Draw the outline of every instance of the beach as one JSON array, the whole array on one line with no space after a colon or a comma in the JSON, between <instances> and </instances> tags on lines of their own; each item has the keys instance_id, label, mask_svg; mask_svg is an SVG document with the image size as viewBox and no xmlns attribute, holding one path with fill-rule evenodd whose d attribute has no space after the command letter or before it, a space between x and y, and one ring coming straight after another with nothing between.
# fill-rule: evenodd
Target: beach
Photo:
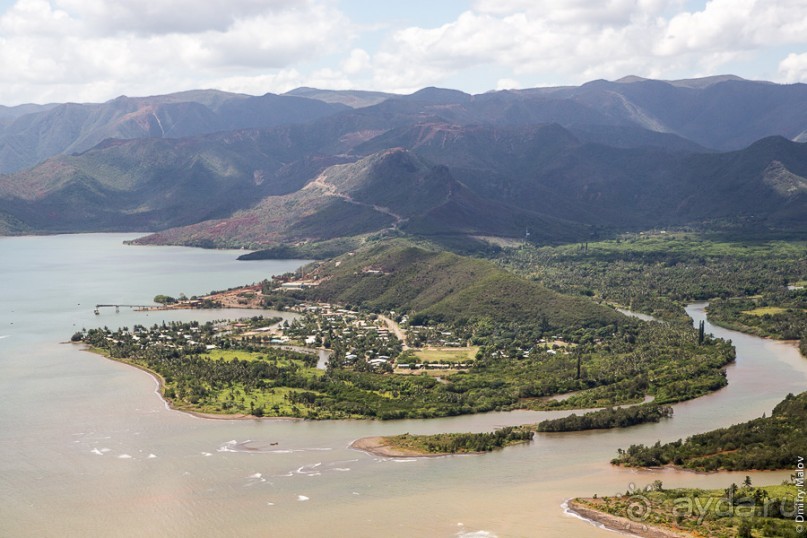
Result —
<instances>
[{"instance_id":1,"label":"beach","mask_svg":"<svg viewBox=\"0 0 807 538\"><path fill-rule=\"evenodd\" d=\"M582 518L599 524L609 529L614 531L644 538L690 538L695 535L684 531L674 531L658 527L650 526L642 522L638 522L624 517L617 516L596 510L576 500L567 501L568 510Z\"/></svg>"},{"instance_id":2,"label":"beach","mask_svg":"<svg viewBox=\"0 0 807 538\"><path fill-rule=\"evenodd\" d=\"M376 436L372 437L363 437L352 442L349 447L353 449L363 451L377 456L386 457L439 457L449 455L441 453L427 453L390 446L384 437Z\"/></svg>"}]
</instances>

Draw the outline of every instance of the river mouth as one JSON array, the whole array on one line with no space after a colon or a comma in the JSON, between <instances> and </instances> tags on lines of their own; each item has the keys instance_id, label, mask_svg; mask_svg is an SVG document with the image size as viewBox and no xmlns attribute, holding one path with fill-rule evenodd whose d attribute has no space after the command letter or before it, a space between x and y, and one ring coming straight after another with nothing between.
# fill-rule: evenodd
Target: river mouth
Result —
<instances>
[{"instance_id":1,"label":"river mouth","mask_svg":"<svg viewBox=\"0 0 807 538\"><path fill-rule=\"evenodd\" d=\"M295 266L237 262L225 252L165 247L123 247L119 234L2 239L0 243L0 264L5 286L0 322L0 378L0 477L0 493L6 501L0 524L0 536L79 535L141 536L145 533L204 536L249 535L324 536L474 536L608 537L614 535L563 514L561 504L569 497L614 494L661 479L666 487L724 488L750 474L755 484L780 483L790 472L700 474L670 469L640 470L616 468L608 464L618 449L637 443L666 442L762 416L790 392L802 392L807 384L807 362L792 345L754 337L706 324L706 331L734 341L738 360L726 369L730 385L708 396L676 404L672 420L620 430L538 435L532 443L485 455L422 459L374 457L348 448L356 438L404 433L488 431L500 426L528 423L571 413L518 411L427 420L361 421L207 420L166 409L154 390L154 380L144 372L58 343L83 327L148 325L175 318L151 312L92 313L92 304L111 302L139 304L159 293L193 295L257 280ZM213 312L192 311L169 314L180 319L221 315ZM702 303L687 307L696 325L704 316Z\"/></svg>"}]
</instances>

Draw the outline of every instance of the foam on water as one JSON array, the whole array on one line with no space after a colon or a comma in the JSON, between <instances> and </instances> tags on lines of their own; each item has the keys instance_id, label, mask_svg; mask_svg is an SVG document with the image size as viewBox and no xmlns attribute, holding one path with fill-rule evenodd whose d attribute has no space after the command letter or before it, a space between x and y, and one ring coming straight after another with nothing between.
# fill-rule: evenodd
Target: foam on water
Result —
<instances>
[{"instance_id":1,"label":"foam on water","mask_svg":"<svg viewBox=\"0 0 807 538\"><path fill-rule=\"evenodd\" d=\"M132 459L132 456L128 454L122 454L118 456L118 459Z\"/></svg>"},{"instance_id":2,"label":"foam on water","mask_svg":"<svg viewBox=\"0 0 807 538\"><path fill-rule=\"evenodd\" d=\"M293 449L283 448L275 448L279 442L274 442L247 440L243 441L231 440L224 443L216 449L219 452L246 453L273 454L286 454L300 452L332 451L333 449L329 447L318 447Z\"/></svg>"},{"instance_id":3,"label":"foam on water","mask_svg":"<svg viewBox=\"0 0 807 538\"><path fill-rule=\"evenodd\" d=\"M319 462L317 463L304 465L300 467L296 471L296 473L308 476L320 476L321 472L316 469L323 463Z\"/></svg>"},{"instance_id":4,"label":"foam on water","mask_svg":"<svg viewBox=\"0 0 807 538\"><path fill-rule=\"evenodd\" d=\"M484 530L470 531L462 530L455 535L462 538L497 538L497 535L489 531ZM463 528L464 524L460 522L457 525L458 527Z\"/></svg>"},{"instance_id":5,"label":"foam on water","mask_svg":"<svg viewBox=\"0 0 807 538\"><path fill-rule=\"evenodd\" d=\"M262 473L258 472L248 476L247 478L247 482L243 487L249 487L253 486L257 484L262 484L267 482L267 479L263 477Z\"/></svg>"},{"instance_id":6,"label":"foam on water","mask_svg":"<svg viewBox=\"0 0 807 538\"><path fill-rule=\"evenodd\" d=\"M158 457L155 454L151 453L149 453L147 457L147 459L153 459Z\"/></svg>"},{"instance_id":7,"label":"foam on water","mask_svg":"<svg viewBox=\"0 0 807 538\"><path fill-rule=\"evenodd\" d=\"M564 515L584 521L595 527L612 532L618 533L627 536L632 536L637 537L639 536L626 531L618 531L609 528L601 523L585 517L573 511L568 504L569 498L561 504L561 507Z\"/></svg>"},{"instance_id":8,"label":"foam on water","mask_svg":"<svg viewBox=\"0 0 807 538\"><path fill-rule=\"evenodd\" d=\"M304 495L298 495L297 500L301 502L308 501L310 498Z\"/></svg>"}]
</instances>

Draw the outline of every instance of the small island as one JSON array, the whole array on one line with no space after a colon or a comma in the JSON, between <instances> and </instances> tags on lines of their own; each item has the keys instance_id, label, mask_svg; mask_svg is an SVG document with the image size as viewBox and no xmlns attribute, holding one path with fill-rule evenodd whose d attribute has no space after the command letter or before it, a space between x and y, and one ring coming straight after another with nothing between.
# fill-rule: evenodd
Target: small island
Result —
<instances>
[{"instance_id":1,"label":"small island","mask_svg":"<svg viewBox=\"0 0 807 538\"><path fill-rule=\"evenodd\" d=\"M352 443L349 447L383 457L432 457L456 454L480 454L517 444L528 443L533 439L534 430L529 426L499 428L493 432L477 433L445 433L429 435L414 435L407 433L395 436L373 437L360 438Z\"/></svg>"},{"instance_id":2,"label":"small island","mask_svg":"<svg viewBox=\"0 0 807 538\"><path fill-rule=\"evenodd\" d=\"M673 407L654 404L641 405L621 408L608 407L608 408L587 413L580 416L573 414L566 417L541 421L537 426L537 432L565 432L598 429L608 429L628 427L648 423L657 423L663 419L673 417Z\"/></svg>"}]
</instances>

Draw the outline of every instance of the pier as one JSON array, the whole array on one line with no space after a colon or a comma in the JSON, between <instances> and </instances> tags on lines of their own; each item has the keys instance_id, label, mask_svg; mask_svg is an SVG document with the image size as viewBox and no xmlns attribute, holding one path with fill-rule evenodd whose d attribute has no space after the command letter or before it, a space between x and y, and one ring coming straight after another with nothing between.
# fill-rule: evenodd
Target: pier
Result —
<instances>
[{"instance_id":1,"label":"pier","mask_svg":"<svg viewBox=\"0 0 807 538\"><path fill-rule=\"evenodd\" d=\"M120 308L128 308L144 310L150 309L154 308L154 305L143 305L121 304L96 304L94 311L95 315L100 315L100 308L115 308L115 313L119 312Z\"/></svg>"}]
</instances>

